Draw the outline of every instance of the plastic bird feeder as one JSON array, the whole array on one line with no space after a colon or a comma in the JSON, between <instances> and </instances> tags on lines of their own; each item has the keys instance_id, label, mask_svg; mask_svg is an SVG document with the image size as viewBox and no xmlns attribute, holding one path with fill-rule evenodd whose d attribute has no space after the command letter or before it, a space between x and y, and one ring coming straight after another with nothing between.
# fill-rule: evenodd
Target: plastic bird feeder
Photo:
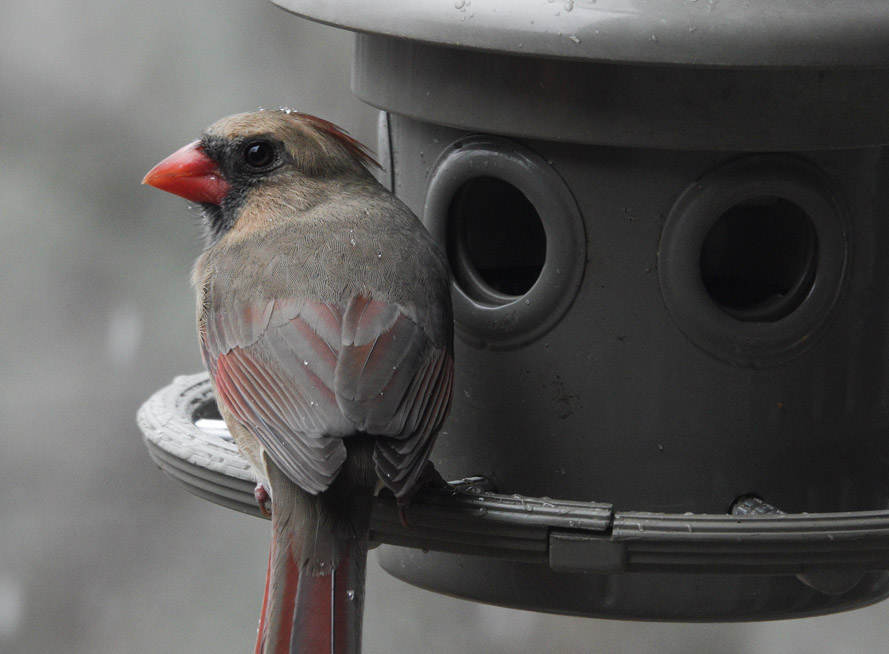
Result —
<instances>
[{"instance_id":1,"label":"plastic bird feeder","mask_svg":"<svg viewBox=\"0 0 889 654\"><path fill-rule=\"evenodd\" d=\"M821 614L876 602L889 593L889 300L882 290L889 275L888 223L889 13L881 0L718 3L661 0L408 2L274 0L296 14L356 31L352 84L358 96L381 110L379 153L388 171L387 183L447 249L454 274L457 376L454 409L432 457L445 478L480 477L418 498L415 530L400 527L391 500L380 498L373 528L383 566L398 578L438 591L514 607L590 616L680 620L753 620ZM140 419L155 459L207 497L251 510L252 483L229 444L200 432L192 423L213 405L205 378L189 378L163 390L144 407Z\"/></svg>"}]
</instances>

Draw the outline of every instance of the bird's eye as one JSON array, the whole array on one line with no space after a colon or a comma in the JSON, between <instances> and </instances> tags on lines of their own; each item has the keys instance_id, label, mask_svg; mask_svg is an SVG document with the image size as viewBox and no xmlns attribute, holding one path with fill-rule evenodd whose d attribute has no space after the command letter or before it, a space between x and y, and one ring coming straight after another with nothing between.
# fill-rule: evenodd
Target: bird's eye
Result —
<instances>
[{"instance_id":1,"label":"bird's eye","mask_svg":"<svg viewBox=\"0 0 889 654\"><path fill-rule=\"evenodd\" d=\"M256 169L266 168L275 161L275 149L268 141L255 141L248 143L244 150L244 161L250 167Z\"/></svg>"}]
</instances>

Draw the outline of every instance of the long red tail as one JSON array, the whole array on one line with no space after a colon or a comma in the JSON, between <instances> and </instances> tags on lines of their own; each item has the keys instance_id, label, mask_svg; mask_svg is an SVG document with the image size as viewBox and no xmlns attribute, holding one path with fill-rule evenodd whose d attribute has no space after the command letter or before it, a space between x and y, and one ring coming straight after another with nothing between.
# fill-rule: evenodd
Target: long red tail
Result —
<instances>
[{"instance_id":1,"label":"long red tail","mask_svg":"<svg viewBox=\"0 0 889 654\"><path fill-rule=\"evenodd\" d=\"M356 487L348 474L321 495L311 495L300 489L276 469L270 466L273 484L272 503L272 539L265 595L255 654L360 654L366 565L368 547L367 536L373 497L372 488Z\"/></svg>"},{"instance_id":2,"label":"long red tail","mask_svg":"<svg viewBox=\"0 0 889 654\"><path fill-rule=\"evenodd\" d=\"M270 562L255 654L360 654L367 550L367 541L350 541L346 552L338 565L330 574L314 575L305 569L300 575L292 549L289 556L277 556L273 545Z\"/></svg>"},{"instance_id":3,"label":"long red tail","mask_svg":"<svg viewBox=\"0 0 889 654\"><path fill-rule=\"evenodd\" d=\"M270 551L268 570L255 654L289 654L293 619L300 576L296 555L291 537L282 543L281 539L273 537ZM275 528L276 535L281 533Z\"/></svg>"},{"instance_id":4,"label":"long red tail","mask_svg":"<svg viewBox=\"0 0 889 654\"><path fill-rule=\"evenodd\" d=\"M366 541L351 541L345 554L336 568L331 574L319 576L302 575L297 593L290 645L290 654L360 654L364 595L364 587L367 546Z\"/></svg>"}]
</instances>

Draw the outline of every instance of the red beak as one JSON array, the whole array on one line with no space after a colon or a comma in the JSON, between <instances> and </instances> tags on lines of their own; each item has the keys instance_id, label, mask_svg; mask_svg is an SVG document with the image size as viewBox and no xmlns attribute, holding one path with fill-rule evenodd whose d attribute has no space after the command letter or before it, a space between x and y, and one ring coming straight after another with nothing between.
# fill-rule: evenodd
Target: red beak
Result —
<instances>
[{"instance_id":1,"label":"red beak","mask_svg":"<svg viewBox=\"0 0 889 654\"><path fill-rule=\"evenodd\" d=\"M205 154L199 145L199 141L194 141L167 157L148 172L142 183L180 196L192 202L198 203L221 204L231 186L222 176L217 164Z\"/></svg>"}]
</instances>

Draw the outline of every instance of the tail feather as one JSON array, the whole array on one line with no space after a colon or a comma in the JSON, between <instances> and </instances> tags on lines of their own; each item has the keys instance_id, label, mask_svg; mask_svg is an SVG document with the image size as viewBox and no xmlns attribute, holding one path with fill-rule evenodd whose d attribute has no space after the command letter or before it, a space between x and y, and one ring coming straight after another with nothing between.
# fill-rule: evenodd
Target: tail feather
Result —
<instances>
[{"instance_id":1,"label":"tail feather","mask_svg":"<svg viewBox=\"0 0 889 654\"><path fill-rule=\"evenodd\" d=\"M361 644L368 544L367 540L351 541L349 549L335 572L333 609L334 613L334 627L332 631L333 645L331 651L337 654L361 653Z\"/></svg>"},{"instance_id":2,"label":"tail feather","mask_svg":"<svg viewBox=\"0 0 889 654\"><path fill-rule=\"evenodd\" d=\"M367 541L352 541L342 545L344 552L338 564L330 574L312 575L305 571L300 580L296 598L289 654L355 654L361 651L361 640Z\"/></svg>"},{"instance_id":3,"label":"tail feather","mask_svg":"<svg viewBox=\"0 0 889 654\"><path fill-rule=\"evenodd\" d=\"M267 578L255 654L289 654L293 620L300 577L300 573L292 538L288 538L282 543L277 538L273 538L270 554Z\"/></svg>"},{"instance_id":4,"label":"tail feather","mask_svg":"<svg viewBox=\"0 0 889 654\"><path fill-rule=\"evenodd\" d=\"M362 449L361 466L349 463L328 490L317 495L304 491L288 479L275 466L268 466L272 492L272 543L267 584L256 654L360 654L366 562L368 547L367 537L373 498L373 487L367 483L373 474L371 454L373 443Z\"/></svg>"},{"instance_id":5,"label":"tail feather","mask_svg":"<svg viewBox=\"0 0 889 654\"><path fill-rule=\"evenodd\" d=\"M270 549L266 580L262 605L257 635L255 650L254 654L263 654L263 650L265 642L265 638L268 609L270 584L272 577L272 557L273 553Z\"/></svg>"}]
</instances>

